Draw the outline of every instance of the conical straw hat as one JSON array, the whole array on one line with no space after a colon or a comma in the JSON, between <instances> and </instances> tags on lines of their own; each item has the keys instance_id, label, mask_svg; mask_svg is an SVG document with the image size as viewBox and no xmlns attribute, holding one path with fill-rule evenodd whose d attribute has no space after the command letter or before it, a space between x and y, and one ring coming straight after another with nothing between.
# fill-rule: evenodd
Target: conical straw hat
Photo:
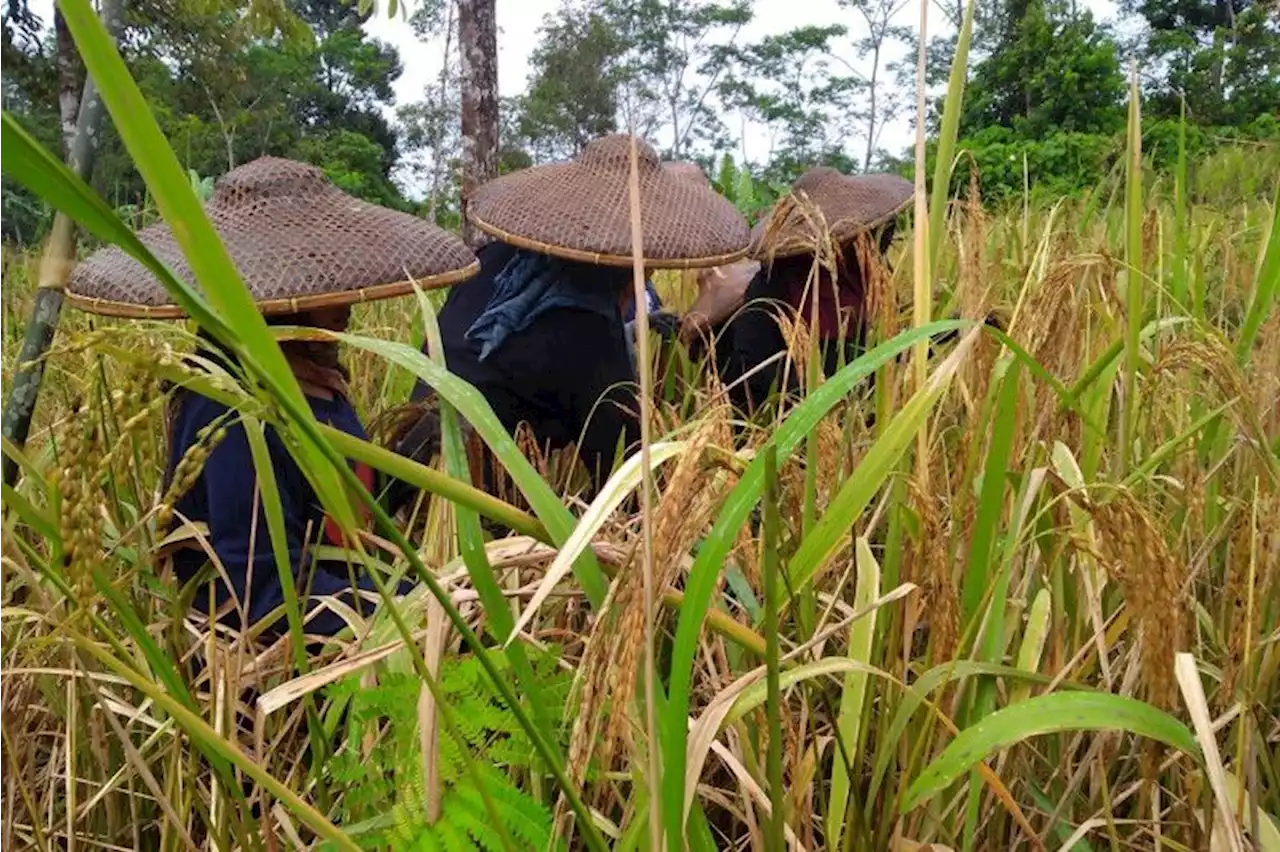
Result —
<instances>
[{"instance_id":1,"label":"conical straw hat","mask_svg":"<svg viewBox=\"0 0 1280 852\"><path fill-rule=\"evenodd\" d=\"M629 180L630 136L612 135L592 141L575 161L534 167L497 178L477 189L468 211L478 228L512 245L597 265L629 266L632 262ZM650 268L688 268L719 265L740 257L748 247L750 235L746 222L729 201L717 195L706 181L694 181L663 164L649 144L637 140L644 262Z\"/></svg>"},{"instance_id":2,"label":"conical straw hat","mask_svg":"<svg viewBox=\"0 0 1280 852\"><path fill-rule=\"evenodd\" d=\"M475 255L458 237L424 220L353 198L335 187L320 168L284 159L265 157L230 171L219 181L206 211L244 280L264 314L280 314L399 296L411 291L415 283L424 288L443 287L468 278L479 269ZM150 271L115 246L97 251L73 270L68 283L69 301L81 309L105 315L142 318L178 318L184 313ZM169 227L161 223L138 232L141 239L181 280L197 283Z\"/></svg>"},{"instance_id":3,"label":"conical straw hat","mask_svg":"<svg viewBox=\"0 0 1280 852\"><path fill-rule=\"evenodd\" d=\"M882 174L847 176L832 168L818 167L809 170L793 184L791 193L776 204L771 215L763 219L752 231L752 255L759 258L793 256L812 253L825 236L821 232L823 221L832 241L838 244L893 220L910 204L914 196L914 184L896 175ZM813 206L821 213L821 222L811 215Z\"/></svg>"},{"instance_id":4,"label":"conical straw hat","mask_svg":"<svg viewBox=\"0 0 1280 852\"><path fill-rule=\"evenodd\" d=\"M711 183L701 166L694 162L688 161L665 161L662 166L677 177L692 181L702 186L710 187Z\"/></svg>"}]
</instances>

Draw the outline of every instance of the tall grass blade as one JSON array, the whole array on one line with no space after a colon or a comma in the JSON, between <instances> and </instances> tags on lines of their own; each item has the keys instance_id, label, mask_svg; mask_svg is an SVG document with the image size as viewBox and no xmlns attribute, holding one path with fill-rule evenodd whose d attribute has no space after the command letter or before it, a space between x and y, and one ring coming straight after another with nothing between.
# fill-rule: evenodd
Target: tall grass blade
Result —
<instances>
[{"instance_id":1,"label":"tall grass blade","mask_svg":"<svg viewBox=\"0 0 1280 852\"><path fill-rule=\"evenodd\" d=\"M845 675L837 720L839 739L848 746L851 765L846 764L845 757L837 747L832 766L825 838L828 848L841 850L850 788L850 776L858 764L860 735L868 686L868 676L863 671L853 671ZM881 573L866 537L859 536L855 546L857 574L854 607L855 612L867 611L880 593ZM877 612L872 609L867 616L854 622L850 629L848 658L870 665L875 632Z\"/></svg>"},{"instance_id":2,"label":"tall grass blade","mask_svg":"<svg viewBox=\"0 0 1280 852\"><path fill-rule=\"evenodd\" d=\"M1198 320L1203 321L1204 300L1198 295L1188 306L1188 274L1190 258L1189 241L1190 209L1187 197L1188 177L1186 134L1187 127L1185 95L1180 100L1180 113L1178 129L1178 150L1174 181L1173 240L1174 244L1173 275L1171 293L1174 303L1181 310L1191 307L1193 314Z\"/></svg>"},{"instance_id":3,"label":"tall grass blade","mask_svg":"<svg viewBox=\"0 0 1280 852\"><path fill-rule=\"evenodd\" d=\"M912 251L913 269L913 325L918 328L929 322L932 316L932 279L930 237L925 178L926 166L926 49L929 0L920 0L916 87L915 192L914 203L914 222ZM928 342L923 340L916 343L913 355L913 391L918 394L923 392L927 378ZM927 434L920 428L917 433L917 478L924 490L928 490L929 469L927 447ZM944 187L943 198L949 195Z\"/></svg>"},{"instance_id":4,"label":"tall grass blade","mask_svg":"<svg viewBox=\"0 0 1280 852\"><path fill-rule=\"evenodd\" d=\"M434 389L439 396L455 408L477 432L504 467L556 544L563 545L570 537L576 524L574 517L529 462L478 390L433 362L417 350L406 344L353 334L335 334L335 338L349 346L374 353L411 373ZM574 566L575 575L594 608L601 605L607 592L607 582L593 553L588 549L582 552Z\"/></svg>"},{"instance_id":5,"label":"tall grass blade","mask_svg":"<svg viewBox=\"0 0 1280 852\"><path fill-rule=\"evenodd\" d=\"M974 329L967 333L955 350L931 375L926 385L907 402L884 433L874 442L848 480L844 483L810 536L806 537L790 562L789 577L792 590L804 589L822 571L840 547L851 525L870 502L914 437L924 429L926 420L968 354L980 330Z\"/></svg>"},{"instance_id":6,"label":"tall grass blade","mask_svg":"<svg viewBox=\"0 0 1280 852\"><path fill-rule=\"evenodd\" d=\"M1273 197L1271 208L1271 229L1260 255L1250 304L1236 342L1236 360L1243 366L1247 364L1263 323L1270 314L1280 288L1280 188Z\"/></svg>"},{"instance_id":7,"label":"tall grass blade","mask_svg":"<svg viewBox=\"0 0 1280 852\"><path fill-rule=\"evenodd\" d=\"M1051 621L1051 591L1047 588L1041 588L1037 594L1031 606L1017 659L1017 668L1030 673L1038 672ZM1010 691L1009 704L1012 705L1027 699L1030 695L1031 683L1024 681L1015 685Z\"/></svg>"},{"instance_id":8,"label":"tall grass blade","mask_svg":"<svg viewBox=\"0 0 1280 852\"><path fill-rule=\"evenodd\" d=\"M967 0L956 44L954 57L951 66L940 131L937 141L930 205L928 236L930 253L928 269L933 273L939 268L941 251L946 233L946 214L950 199L950 187L967 73L967 64L972 34L976 0Z\"/></svg>"},{"instance_id":9,"label":"tall grass blade","mask_svg":"<svg viewBox=\"0 0 1280 852\"><path fill-rule=\"evenodd\" d=\"M967 633L982 614L980 608L990 589L997 529L1004 512L1007 473L1017 418L1020 369L1020 361L1006 359L998 363L995 372L1004 374L999 380L1000 389L989 430L991 436L984 469L977 513L970 537L961 598L961 628ZM987 632L1003 635L1003 595L992 595L992 610ZM980 656L990 662L998 661L988 656Z\"/></svg>"},{"instance_id":10,"label":"tall grass blade","mask_svg":"<svg viewBox=\"0 0 1280 852\"><path fill-rule=\"evenodd\" d=\"M123 141L188 262L210 304L231 325L237 349L253 356L247 367L259 369L273 383L273 389L293 402L294 416L308 419L313 426L316 421L284 356L194 192L188 178L163 135L142 94L88 0L61 0L59 7ZM340 484L338 472L326 456L308 440L299 441L301 464L326 509L345 531L355 529L355 511Z\"/></svg>"},{"instance_id":11,"label":"tall grass blade","mask_svg":"<svg viewBox=\"0 0 1280 852\"><path fill-rule=\"evenodd\" d=\"M782 767L782 742L784 735L781 714L781 707L778 594L777 587L781 568L778 548L780 539L779 494L777 475L777 446L771 444L764 451L763 554L762 570L764 575L767 701L766 699L767 773L771 810L766 827L765 848L771 852L784 851L785 800Z\"/></svg>"},{"instance_id":12,"label":"tall grass blade","mask_svg":"<svg viewBox=\"0 0 1280 852\"><path fill-rule=\"evenodd\" d=\"M760 498L763 487L763 457L758 455L722 504L719 515L701 545L687 578L671 656L671 681L664 725L664 810L668 838L679 838L683 832L682 819L685 797L685 776L692 669L704 619L708 616L719 575L743 525ZM960 321L942 321L905 332L863 354L834 375L795 408L773 434L781 463L786 461L804 439L830 410L839 404L860 381L921 341L944 330L958 329L968 324Z\"/></svg>"},{"instance_id":13,"label":"tall grass blade","mask_svg":"<svg viewBox=\"0 0 1280 852\"><path fill-rule=\"evenodd\" d=\"M514 621L511 609L490 563L485 546L485 539L478 513L471 507L461 504L453 504L457 520L459 550L473 585L479 595L493 636L498 639L513 631ZM460 481L470 481L471 474L457 411L446 400L438 400L443 454L450 475ZM555 733L550 713L542 696L537 679L522 643L506 649L508 657L530 703L534 718L542 727L544 736L552 740ZM435 310L423 291L419 288L416 292L430 358L443 369L447 369L443 344Z\"/></svg>"},{"instance_id":14,"label":"tall grass blade","mask_svg":"<svg viewBox=\"0 0 1280 852\"><path fill-rule=\"evenodd\" d=\"M1138 418L1137 375L1140 363L1140 336L1144 321L1145 301L1143 249L1141 114L1137 67L1135 63L1131 71L1126 160L1127 165L1125 207L1126 261L1125 277L1126 283L1125 309L1126 319L1123 413L1120 431L1119 466L1121 471L1127 470Z\"/></svg>"},{"instance_id":15,"label":"tall grass blade","mask_svg":"<svg viewBox=\"0 0 1280 852\"><path fill-rule=\"evenodd\" d=\"M997 711L959 733L944 750L912 783L902 804L901 813L906 814L927 801L991 754L1034 736L1067 731L1124 731L1159 741L1196 759L1201 760L1200 748L1190 730L1174 717L1144 702L1124 696L1103 693L1063 692L1036 697Z\"/></svg>"}]
</instances>

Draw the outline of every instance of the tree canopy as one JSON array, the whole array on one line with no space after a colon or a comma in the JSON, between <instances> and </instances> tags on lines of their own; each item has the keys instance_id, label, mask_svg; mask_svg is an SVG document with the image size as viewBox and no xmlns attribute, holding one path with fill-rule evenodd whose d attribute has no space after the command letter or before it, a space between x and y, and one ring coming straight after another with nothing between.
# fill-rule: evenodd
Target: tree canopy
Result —
<instances>
[{"instance_id":1,"label":"tree canopy","mask_svg":"<svg viewBox=\"0 0 1280 852\"><path fill-rule=\"evenodd\" d=\"M498 171L570 157L597 135L633 128L673 158L698 160L714 175L733 154L733 174L752 174L760 186L780 189L810 165L829 164L848 171L900 167L884 143L886 126L909 120L914 85L913 14L905 0L840 0L840 20L759 33L753 0L564 0L539 27L524 91L499 100ZM319 164L344 190L391 207L420 210L446 224L457 224L462 170L461 75L456 0L419 0L410 18L414 32L439 63L416 100L396 103L392 86L404 70L396 50L367 36L365 6L340 0L129 0L120 49L181 159L198 176L215 176L265 153ZM992 197L1020 192L1025 178L1068 190L1090 186L1122 148L1129 59L1139 66L1150 151L1167 160L1172 134L1162 123L1179 119L1185 102L1193 143L1208 146L1216 137L1274 135L1280 94L1280 17L1262 0L1121 0L1125 39L1073 0L996 0L979 4L959 144L982 166L984 190ZM77 91L76 69L59 65L60 29L35 17L24 0L8 0L3 17L4 107L52 150L60 149L60 100ZM105 132L93 180L110 201L129 212L146 211L146 192L112 131ZM43 207L5 179L4 234L8 239L34 240L48 216ZM931 40L929 80L941 85L954 48L953 34ZM948 0L936 6L954 26L964 12L963 0ZM747 131L767 149L745 151Z\"/></svg>"}]
</instances>

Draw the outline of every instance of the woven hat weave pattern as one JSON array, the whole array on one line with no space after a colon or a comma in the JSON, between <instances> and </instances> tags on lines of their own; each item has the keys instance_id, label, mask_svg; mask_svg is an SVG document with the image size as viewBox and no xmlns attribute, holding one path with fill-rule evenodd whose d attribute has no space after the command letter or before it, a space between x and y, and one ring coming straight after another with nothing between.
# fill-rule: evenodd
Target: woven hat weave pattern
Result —
<instances>
[{"instance_id":1,"label":"woven hat weave pattern","mask_svg":"<svg viewBox=\"0 0 1280 852\"><path fill-rule=\"evenodd\" d=\"M402 295L412 290L415 282L425 288L446 286L471 276L479 268L474 253L456 236L424 220L353 198L335 187L320 168L284 159L264 157L232 170L219 181L206 212L263 313L287 313ZM184 314L157 279L142 265L117 247L106 247L75 267L68 282L69 301L84 310L107 315L147 318L176 318ZM138 233L145 245L181 279L199 287L169 226L160 223Z\"/></svg>"},{"instance_id":2,"label":"woven hat weave pattern","mask_svg":"<svg viewBox=\"0 0 1280 852\"><path fill-rule=\"evenodd\" d=\"M502 176L478 188L468 211L477 227L510 244L573 260L603 265L629 266L632 249L629 185L631 136L620 134L595 139L573 162L537 166ZM651 268L689 268L720 265L740 257L748 249L750 234L746 222L729 201L717 195L706 180L694 180L663 163L649 144L636 140L644 262Z\"/></svg>"},{"instance_id":3,"label":"woven hat weave pattern","mask_svg":"<svg viewBox=\"0 0 1280 852\"><path fill-rule=\"evenodd\" d=\"M833 242L839 244L894 220L914 199L914 184L896 175L882 174L847 176L832 168L818 167L809 170L793 184L790 195L780 200L770 215L757 224L752 233L752 255L759 258L795 256L812 253L822 238L823 223ZM814 207L821 215L820 221L811 215Z\"/></svg>"}]
</instances>

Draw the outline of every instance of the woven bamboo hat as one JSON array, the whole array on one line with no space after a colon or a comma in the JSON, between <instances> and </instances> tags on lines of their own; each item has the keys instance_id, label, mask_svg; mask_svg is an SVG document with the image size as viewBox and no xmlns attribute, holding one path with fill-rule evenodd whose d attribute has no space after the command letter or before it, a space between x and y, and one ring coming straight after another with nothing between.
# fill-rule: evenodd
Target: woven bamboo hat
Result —
<instances>
[{"instance_id":1,"label":"woven bamboo hat","mask_svg":"<svg viewBox=\"0 0 1280 852\"><path fill-rule=\"evenodd\" d=\"M711 183L701 166L694 162L688 161L667 161L663 163L663 167L676 176L703 186L710 187Z\"/></svg>"},{"instance_id":2,"label":"woven bamboo hat","mask_svg":"<svg viewBox=\"0 0 1280 852\"><path fill-rule=\"evenodd\" d=\"M469 215L478 228L512 245L596 265L629 266L632 262L629 181L631 136L619 134L593 140L573 162L537 166L502 176L478 188L470 204ZM689 268L720 265L744 255L751 237L746 222L729 201L717 195L705 180L695 181L662 163L651 146L637 139L644 262L650 268Z\"/></svg>"},{"instance_id":3,"label":"woven bamboo hat","mask_svg":"<svg viewBox=\"0 0 1280 852\"><path fill-rule=\"evenodd\" d=\"M794 183L790 194L779 201L770 215L757 224L752 233L752 255L758 257L787 257L812 253L821 238L821 226L806 209L805 199L820 212L833 242L843 243L862 233L876 228L896 218L914 199L914 184L896 175L882 174L847 176L832 168L818 167L809 170Z\"/></svg>"},{"instance_id":4,"label":"woven bamboo hat","mask_svg":"<svg viewBox=\"0 0 1280 852\"><path fill-rule=\"evenodd\" d=\"M320 168L284 159L265 157L230 171L219 181L206 211L263 314L281 314L398 296L411 291L416 283L425 288L446 286L468 278L479 269L475 255L458 237L422 219L355 199L335 187ZM74 269L67 284L70 303L84 310L105 315L140 318L178 318L184 313L150 271L115 246L97 251ZM195 279L168 225L145 228L138 237L180 278L194 284Z\"/></svg>"}]
</instances>

